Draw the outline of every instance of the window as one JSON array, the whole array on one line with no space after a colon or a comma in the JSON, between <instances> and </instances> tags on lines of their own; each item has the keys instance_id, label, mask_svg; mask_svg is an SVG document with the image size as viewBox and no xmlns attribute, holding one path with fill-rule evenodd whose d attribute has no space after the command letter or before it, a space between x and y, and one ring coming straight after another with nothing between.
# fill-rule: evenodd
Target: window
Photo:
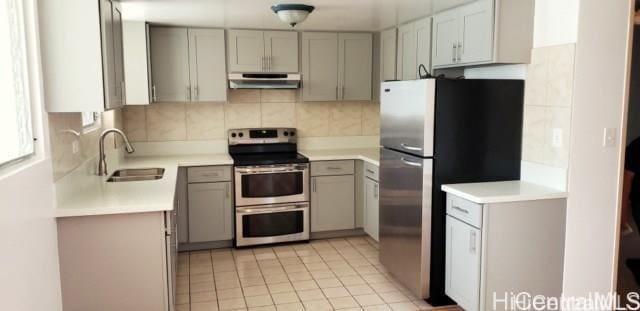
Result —
<instances>
[{"instance_id":1,"label":"window","mask_svg":"<svg viewBox=\"0 0 640 311\"><path fill-rule=\"evenodd\" d=\"M35 149L31 116L31 103L29 94L26 40L21 0L2 0L0 4L0 147L0 166L32 155Z\"/></svg>"},{"instance_id":2,"label":"window","mask_svg":"<svg viewBox=\"0 0 640 311\"><path fill-rule=\"evenodd\" d=\"M85 131L89 131L100 126L99 119L99 114L95 112L82 112L82 124Z\"/></svg>"}]
</instances>

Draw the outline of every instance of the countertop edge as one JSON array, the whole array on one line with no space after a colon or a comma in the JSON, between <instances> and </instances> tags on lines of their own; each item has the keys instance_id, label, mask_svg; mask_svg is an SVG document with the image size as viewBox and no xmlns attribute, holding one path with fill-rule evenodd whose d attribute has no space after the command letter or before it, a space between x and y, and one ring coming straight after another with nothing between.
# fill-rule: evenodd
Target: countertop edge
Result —
<instances>
[{"instance_id":1,"label":"countertop edge","mask_svg":"<svg viewBox=\"0 0 640 311\"><path fill-rule=\"evenodd\" d=\"M559 190L555 191L551 191L547 193L519 194L489 195L480 197L458 189L448 185L442 185L441 190L448 193L452 194L475 203L482 204L516 202L542 200L566 199L569 193Z\"/></svg>"}]
</instances>

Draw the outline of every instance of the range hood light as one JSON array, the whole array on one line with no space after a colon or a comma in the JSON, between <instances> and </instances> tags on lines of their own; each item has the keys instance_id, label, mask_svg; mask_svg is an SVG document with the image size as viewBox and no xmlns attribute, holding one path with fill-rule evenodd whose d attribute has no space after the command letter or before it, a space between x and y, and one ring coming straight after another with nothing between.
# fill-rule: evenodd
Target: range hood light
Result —
<instances>
[{"instance_id":1,"label":"range hood light","mask_svg":"<svg viewBox=\"0 0 640 311\"><path fill-rule=\"evenodd\" d=\"M294 27L298 24L303 22L307 17L314 9L314 6L307 5L301 4L278 4L271 7L272 11L277 14L278 18L282 21Z\"/></svg>"}]
</instances>

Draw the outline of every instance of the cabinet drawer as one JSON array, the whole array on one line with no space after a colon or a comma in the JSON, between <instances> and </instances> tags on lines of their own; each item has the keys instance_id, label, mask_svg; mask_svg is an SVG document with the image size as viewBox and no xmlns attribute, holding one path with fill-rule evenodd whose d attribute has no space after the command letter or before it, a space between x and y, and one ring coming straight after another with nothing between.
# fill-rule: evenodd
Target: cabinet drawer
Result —
<instances>
[{"instance_id":1,"label":"cabinet drawer","mask_svg":"<svg viewBox=\"0 0 640 311\"><path fill-rule=\"evenodd\" d=\"M345 160L343 161L320 161L311 163L311 176L320 176L343 175L350 175L354 174L354 160Z\"/></svg>"},{"instance_id":2,"label":"cabinet drawer","mask_svg":"<svg viewBox=\"0 0 640 311\"><path fill-rule=\"evenodd\" d=\"M366 162L364 164L364 173L365 177L375 180L375 181L379 181L379 167L373 164Z\"/></svg>"},{"instance_id":3,"label":"cabinet drawer","mask_svg":"<svg viewBox=\"0 0 640 311\"><path fill-rule=\"evenodd\" d=\"M187 169L187 175L188 183L214 182L229 181L231 180L231 166L205 166L203 167L191 167Z\"/></svg>"},{"instance_id":4,"label":"cabinet drawer","mask_svg":"<svg viewBox=\"0 0 640 311\"><path fill-rule=\"evenodd\" d=\"M482 205L475 203L469 201L461 198L454 195L448 194L447 197L447 214L467 223L478 228L482 228Z\"/></svg>"}]
</instances>

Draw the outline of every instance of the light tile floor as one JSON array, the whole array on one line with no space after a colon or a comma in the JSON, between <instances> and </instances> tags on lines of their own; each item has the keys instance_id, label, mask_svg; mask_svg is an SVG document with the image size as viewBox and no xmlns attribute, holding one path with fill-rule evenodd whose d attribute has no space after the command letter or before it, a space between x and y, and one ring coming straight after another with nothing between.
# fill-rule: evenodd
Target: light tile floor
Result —
<instances>
[{"instance_id":1,"label":"light tile floor","mask_svg":"<svg viewBox=\"0 0 640 311\"><path fill-rule=\"evenodd\" d=\"M290 245L244 249L226 249L180 253L178 260L176 311L249 310L404 310L428 310L435 309L425 302L414 297L388 274L378 259L378 245L373 239L362 237L322 240Z\"/></svg>"}]
</instances>

